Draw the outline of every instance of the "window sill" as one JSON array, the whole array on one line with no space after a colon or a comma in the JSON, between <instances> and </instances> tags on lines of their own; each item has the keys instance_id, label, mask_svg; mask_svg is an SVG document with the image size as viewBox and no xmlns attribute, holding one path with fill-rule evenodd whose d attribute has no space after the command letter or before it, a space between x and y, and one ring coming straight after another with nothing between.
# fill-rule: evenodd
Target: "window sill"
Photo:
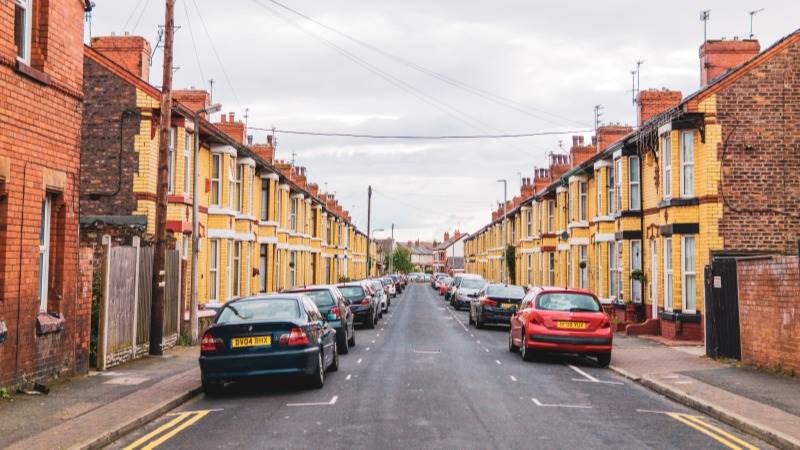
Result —
<instances>
[{"instance_id":1,"label":"window sill","mask_svg":"<svg viewBox=\"0 0 800 450\"><path fill-rule=\"evenodd\" d=\"M29 65L22 61L18 60L15 67L16 71L29 78L33 79L33 80L45 85L50 85L50 79L48 75L41 71Z\"/></svg>"},{"instance_id":2,"label":"window sill","mask_svg":"<svg viewBox=\"0 0 800 450\"><path fill-rule=\"evenodd\" d=\"M53 333L58 333L63 330L65 321L63 315L59 313L57 315L53 313L40 312L37 316L36 321L36 334L40 336Z\"/></svg>"}]
</instances>

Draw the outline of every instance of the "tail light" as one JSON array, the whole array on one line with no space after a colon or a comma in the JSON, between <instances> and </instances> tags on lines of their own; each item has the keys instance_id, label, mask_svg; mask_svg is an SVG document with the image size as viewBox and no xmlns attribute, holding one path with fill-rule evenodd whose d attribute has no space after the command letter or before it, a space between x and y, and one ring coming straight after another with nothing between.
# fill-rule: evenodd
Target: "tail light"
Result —
<instances>
[{"instance_id":1,"label":"tail light","mask_svg":"<svg viewBox=\"0 0 800 450\"><path fill-rule=\"evenodd\" d=\"M609 328L611 325L611 323L608 317L606 316L604 316L600 326L602 328Z\"/></svg>"},{"instance_id":2,"label":"tail light","mask_svg":"<svg viewBox=\"0 0 800 450\"><path fill-rule=\"evenodd\" d=\"M535 314L532 314L530 317L530 323L534 325L542 325L542 318Z\"/></svg>"},{"instance_id":3,"label":"tail light","mask_svg":"<svg viewBox=\"0 0 800 450\"><path fill-rule=\"evenodd\" d=\"M368 296L361 301L362 306L363 305L369 305L371 300L372 299Z\"/></svg>"},{"instance_id":4,"label":"tail light","mask_svg":"<svg viewBox=\"0 0 800 450\"><path fill-rule=\"evenodd\" d=\"M331 320L341 320L341 312L338 307L339 306L334 306L330 311L328 315Z\"/></svg>"},{"instance_id":5,"label":"tail light","mask_svg":"<svg viewBox=\"0 0 800 450\"><path fill-rule=\"evenodd\" d=\"M223 345L223 341L221 338L215 337L209 332L206 332L203 336L201 343L201 352L213 352L217 351L221 349Z\"/></svg>"},{"instance_id":6,"label":"tail light","mask_svg":"<svg viewBox=\"0 0 800 450\"><path fill-rule=\"evenodd\" d=\"M497 306L497 302L496 301L484 298L485 299L480 300L480 304L486 306L494 307Z\"/></svg>"},{"instance_id":7,"label":"tail light","mask_svg":"<svg viewBox=\"0 0 800 450\"><path fill-rule=\"evenodd\" d=\"M280 336L279 341L281 345L295 346L308 345L309 341L307 336L305 332L301 329L297 327L291 329L290 334L284 334Z\"/></svg>"}]
</instances>

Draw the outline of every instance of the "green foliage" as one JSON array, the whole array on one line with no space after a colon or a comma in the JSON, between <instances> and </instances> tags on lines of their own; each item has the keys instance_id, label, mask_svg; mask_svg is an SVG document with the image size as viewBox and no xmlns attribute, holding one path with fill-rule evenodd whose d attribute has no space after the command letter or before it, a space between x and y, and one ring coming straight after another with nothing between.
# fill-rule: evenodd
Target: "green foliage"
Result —
<instances>
[{"instance_id":1,"label":"green foliage","mask_svg":"<svg viewBox=\"0 0 800 450\"><path fill-rule=\"evenodd\" d=\"M11 396L7 388L0 388L0 400L10 400L11 398Z\"/></svg>"},{"instance_id":2,"label":"green foliage","mask_svg":"<svg viewBox=\"0 0 800 450\"><path fill-rule=\"evenodd\" d=\"M506 263L508 271L508 280L514 283L516 279L515 274L516 256L515 258L515 247L512 245L508 245L506 249L505 255Z\"/></svg>"},{"instance_id":3,"label":"green foliage","mask_svg":"<svg viewBox=\"0 0 800 450\"><path fill-rule=\"evenodd\" d=\"M403 247L398 246L393 252L389 253L385 256L385 266L387 270L390 266L390 257L392 262L391 266L395 272L409 273L414 271L414 267L411 261L411 256L409 250Z\"/></svg>"},{"instance_id":4,"label":"green foliage","mask_svg":"<svg viewBox=\"0 0 800 450\"><path fill-rule=\"evenodd\" d=\"M191 338L188 332L184 331L180 333L177 343L177 345L182 346L191 346Z\"/></svg>"},{"instance_id":5,"label":"green foliage","mask_svg":"<svg viewBox=\"0 0 800 450\"><path fill-rule=\"evenodd\" d=\"M646 281L646 276L643 270L639 269L635 269L637 270L633 270L630 274L630 279L635 281L639 281L643 283L647 282Z\"/></svg>"}]
</instances>

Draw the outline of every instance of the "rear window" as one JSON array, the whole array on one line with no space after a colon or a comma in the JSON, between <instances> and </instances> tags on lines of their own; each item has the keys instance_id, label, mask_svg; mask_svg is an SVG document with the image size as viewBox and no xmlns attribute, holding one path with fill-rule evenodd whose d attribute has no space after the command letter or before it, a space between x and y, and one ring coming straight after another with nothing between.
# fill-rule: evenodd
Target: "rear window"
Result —
<instances>
[{"instance_id":1,"label":"rear window","mask_svg":"<svg viewBox=\"0 0 800 450\"><path fill-rule=\"evenodd\" d=\"M305 291L302 293L311 298L314 303L318 306L329 306L334 304L334 298L328 290L314 290L310 291Z\"/></svg>"},{"instance_id":2,"label":"rear window","mask_svg":"<svg viewBox=\"0 0 800 450\"><path fill-rule=\"evenodd\" d=\"M381 283L385 286L391 284L393 280L385 278L383 279L381 279Z\"/></svg>"},{"instance_id":3,"label":"rear window","mask_svg":"<svg viewBox=\"0 0 800 450\"><path fill-rule=\"evenodd\" d=\"M586 294L568 293L546 293L540 295L536 301L536 307L542 310L563 311L582 312L580 311L591 312L597 312L601 311L601 307L598 301L591 296Z\"/></svg>"},{"instance_id":4,"label":"rear window","mask_svg":"<svg viewBox=\"0 0 800 450\"><path fill-rule=\"evenodd\" d=\"M519 286L489 286L486 292L488 297L499 297L513 299L521 299L524 297L525 293L524 289Z\"/></svg>"},{"instance_id":5,"label":"rear window","mask_svg":"<svg viewBox=\"0 0 800 450\"><path fill-rule=\"evenodd\" d=\"M232 323L256 320L292 320L300 317L300 310L297 301L293 299L272 299L268 300L251 300L226 304L222 310L216 323Z\"/></svg>"},{"instance_id":6,"label":"rear window","mask_svg":"<svg viewBox=\"0 0 800 450\"><path fill-rule=\"evenodd\" d=\"M458 288L473 289L479 289L483 287L486 283L486 281L481 279L463 279Z\"/></svg>"},{"instance_id":7,"label":"rear window","mask_svg":"<svg viewBox=\"0 0 800 450\"><path fill-rule=\"evenodd\" d=\"M338 287L340 291L348 301L359 300L363 299L365 297L365 293L363 288L359 286L346 286L342 287Z\"/></svg>"}]
</instances>

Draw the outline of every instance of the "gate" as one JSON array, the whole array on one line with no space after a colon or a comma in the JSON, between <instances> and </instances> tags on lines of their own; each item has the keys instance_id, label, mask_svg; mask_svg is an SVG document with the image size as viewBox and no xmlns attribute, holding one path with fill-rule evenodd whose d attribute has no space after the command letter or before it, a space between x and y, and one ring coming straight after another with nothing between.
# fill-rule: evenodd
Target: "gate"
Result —
<instances>
[{"instance_id":1,"label":"gate","mask_svg":"<svg viewBox=\"0 0 800 450\"><path fill-rule=\"evenodd\" d=\"M709 357L741 359L737 277L737 263L735 258L712 258L711 264L705 267L706 346L706 352Z\"/></svg>"}]
</instances>

